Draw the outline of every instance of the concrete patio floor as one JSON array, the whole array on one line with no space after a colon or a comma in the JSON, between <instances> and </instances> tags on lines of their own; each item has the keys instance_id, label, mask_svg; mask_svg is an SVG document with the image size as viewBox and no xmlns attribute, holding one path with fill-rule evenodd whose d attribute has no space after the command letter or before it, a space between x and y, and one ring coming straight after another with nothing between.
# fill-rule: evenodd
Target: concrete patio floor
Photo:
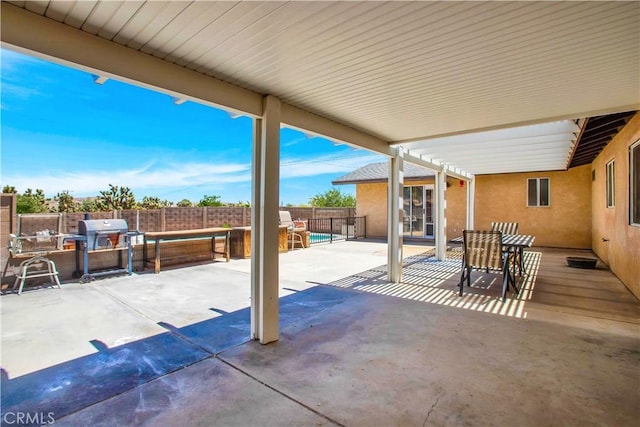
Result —
<instances>
[{"instance_id":1,"label":"concrete patio floor","mask_svg":"<svg viewBox=\"0 0 640 427\"><path fill-rule=\"evenodd\" d=\"M354 240L281 254L281 340L266 347L249 340L249 259L163 270L159 275L149 273L99 279L88 284L64 283L62 289L43 289L2 296L2 423L9 425L12 413L51 414L58 425L232 425L243 426L338 425L635 425L640 415L640 304L607 269L575 270L563 265L564 257L575 252L547 249L527 252L528 275L518 299L511 294L504 305L499 299L499 275L476 273L473 286L458 297L459 253L450 250L447 262L437 262L423 254L429 247L406 246L403 284L386 283L386 243Z\"/></svg>"}]
</instances>

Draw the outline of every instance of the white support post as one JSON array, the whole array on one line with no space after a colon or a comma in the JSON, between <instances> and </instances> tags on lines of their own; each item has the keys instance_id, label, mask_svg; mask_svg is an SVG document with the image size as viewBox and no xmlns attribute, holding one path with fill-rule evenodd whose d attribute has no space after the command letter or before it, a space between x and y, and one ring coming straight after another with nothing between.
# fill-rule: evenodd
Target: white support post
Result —
<instances>
[{"instance_id":1,"label":"white support post","mask_svg":"<svg viewBox=\"0 0 640 427\"><path fill-rule=\"evenodd\" d=\"M257 244L257 236L260 236L261 214L262 210L259 208L262 206L261 195L262 158L262 119L258 118L253 120L253 137L252 170L251 219L251 244L254 248L259 247ZM259 340L260 322L260 302L262 277L260 267L260 250L255 250L251 256L251 338L255 340Z\"/></svg>"},{"instance_id":2,"label":"white support post","mask_svg":"<svg viewBox=\"0 0 640 427\"><path fill-rule=\"evenodd\" d=\"M467 208L466 225L466 229L470 230L474 230L474 222L475 200L475 177L473 177L467 181Z\"/></svg>"},{"instance_id":3,"label":"white support post","mask_svg":"<svg viewBox=\"0 0 640 427\"><path fill-rule=\"evenodd\" d=\"M254 152L252 202L252 227L251 240L252 248L251 267L252 275L251 280L252 290L251 317L252 337L264 344L279 340L279 255L278 245L279 229L279 206L280 116L280 100L272 96L265 96L262 119L256 119L254 133Z\"/></svg>"},{"instance_id":4,"label":"white support post","mask_svg":"<svg viewBox=\"0 0 640 427\"><path fill-rule=\"evenodd\" d=\"M446 259L446 249L447 245L446 240L446 166L442 166L441 170L436 172L436 176L435 187L437 200L436 203L436 237L435 241L436 247L436 259L442 261Z\"/></svg>"},{"instance_id":5,"label":"white support post","mask_svg":"<svg viewBox=\"0 0 640 427\"><path fill-rule=\"evenodd\" d=\"M402 229L403 223L403 213L402 209L403 205L403 186L404 182L403 163L403 150L399 148L395 157L389 158L388 197L388 281L395 283L400 283L402 274L402 261L403 239Z\"/></svg>"}]
</instances>

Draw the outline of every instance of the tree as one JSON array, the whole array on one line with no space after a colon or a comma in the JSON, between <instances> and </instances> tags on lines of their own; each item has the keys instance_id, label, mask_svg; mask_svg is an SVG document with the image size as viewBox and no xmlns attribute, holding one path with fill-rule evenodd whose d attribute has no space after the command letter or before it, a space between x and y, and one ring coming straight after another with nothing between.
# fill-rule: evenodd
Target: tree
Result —
<instances>
[{"instance_id":1,"label":"tree","mask_svg":"<svg viewBox=\"0 0 640 427\"><path fill-rule=\"evenodd\" d=\"M97 204L95 198L84 198L78 205L78 211L83 212L94 212L99 211L98 205Z\"/></svg>"},{"instance_id":2,"label":"tree","mask_svg":"<svg viewBox=\"0 0 640 427\"><path fill-rule=\"evenodd\" d=\"M167 200L161 200L157 197L152 197L144 196L139 206L140 208L145 209L159 209L172 206L173 203Z\"/></svg>"},{"instance_id":3,"label":"tree","mask_svg":"<svg viewBox=\"0 0 640 427\"><path fill-rule=\"evenodd\" d=\"M204 198L199 201L198 205L199 207L212 206L224 206L224 203L221 201L220 196L215 195L211 196L205 195Z\"/></svg>"},{"instance_id":4,"label":"tree","mask_svg":"<svg viewBox=\"0 0 640 427\"><path fill-rule=\"evenodd\" d=\"M109 190L98 192L100 193L96 200L96 203L99 210L104 211L130 209L135 209L136 203L134 195L128 187L120 187L109 184Z\"/></svg>"},{"instance_id":5,"label":"tree","mask_svg":"<svg viewBox=\"0 0 640 427\"><path fill-rule=\"evenodd\" d=\"M183 199L177 203L176 206L179 207L192 207L193 205L193 204L190 200L186 199Z\"/></svg>"},{"instance_id":6,"label":"tree","mask_svg":"<svg viewBox=\"0 0 640 427\"><path fill-rule=\"evenodd\" d=\"M342 194L340 190L336 188L332 188L323 193L317 194L309 200L309 204L314 207L355 207L356 203L356 200L354 196L349 194Z\"/></svg>"},{"instance_id":7,"label":"tree","mask_svg":"<svg viewBox=\"0 0 640 427\"><path fill-rule=\"evenodd\" d=\"M16 194L17 192L16 188L13 186L5 185L2 189L2 193L5 194Z\"/></svg>"},{"instance_id":8,"label":"tree","mask_svg":"<svg viewBox=\"0 0 640 427\"><path fill-rule=\"evenodd\" d=\"M73 197L68 190L62 192L57 194L54 198L58 203L58 209L57 207L58 212L75 212L77 207L77 203L75 201Z\"/></svg>"},{"instance_id":9,"label":"tree","mask_svg":"<svg viewBox=\"0 0 640 427\"><path fill-rule=\"evenodd\" d=\"M17 195L16 208L16 213L40 213L47 212L47 207L45 201L45 196L43 190L38 189L34 192L29 188L21 195Z\"/></svg>"}]
</instances>

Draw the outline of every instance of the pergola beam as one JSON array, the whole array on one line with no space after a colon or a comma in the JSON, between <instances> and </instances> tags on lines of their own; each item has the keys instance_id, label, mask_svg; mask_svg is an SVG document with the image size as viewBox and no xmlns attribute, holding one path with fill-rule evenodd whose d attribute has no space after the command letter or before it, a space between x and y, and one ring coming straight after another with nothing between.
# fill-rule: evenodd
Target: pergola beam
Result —
<instances>
[{"instance_id":1,"label":"pergola beam","mask_svg":"<svg viewBox=\"0 0 640 427\"><path fill-rule=\"evenodd\" d=\"M434 162L423 158L422 156L416 155L410 151L404 153L404 161L420 166L427 168L436 172L442 171L444 164L439 162ZM467 181L472 179L473 175L461 171L457 169L452 169L446 166L446 175L458 179Z\"/></svg>"}]
</instances>

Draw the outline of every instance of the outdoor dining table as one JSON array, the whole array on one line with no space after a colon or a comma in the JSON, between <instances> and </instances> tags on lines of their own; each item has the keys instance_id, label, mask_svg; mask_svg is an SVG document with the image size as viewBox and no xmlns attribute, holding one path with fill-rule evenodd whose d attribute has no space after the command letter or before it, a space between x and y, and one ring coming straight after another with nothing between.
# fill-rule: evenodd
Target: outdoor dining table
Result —
<instances>
[{"instance_id":1,"label":"outdoor dining table","mask_svg":"<svg viewBox=\"0 0 640 427\"><path fill-rule=\"evenodd\" d=\"M503 234L501 239L503 247L507 249L507 251L513 250L513 254L511 266L513 268L512 272L510 267L507 272L509 285L513 286L517 294L519 290L516 283L516 267L521 277L523 272L527 274L524 264L523 253L525 248L530 248L533 244L536 236L519 234ZM451 243L458 244L464 244L463 235L450 240Z\"/></svg>"}]
</instances>

